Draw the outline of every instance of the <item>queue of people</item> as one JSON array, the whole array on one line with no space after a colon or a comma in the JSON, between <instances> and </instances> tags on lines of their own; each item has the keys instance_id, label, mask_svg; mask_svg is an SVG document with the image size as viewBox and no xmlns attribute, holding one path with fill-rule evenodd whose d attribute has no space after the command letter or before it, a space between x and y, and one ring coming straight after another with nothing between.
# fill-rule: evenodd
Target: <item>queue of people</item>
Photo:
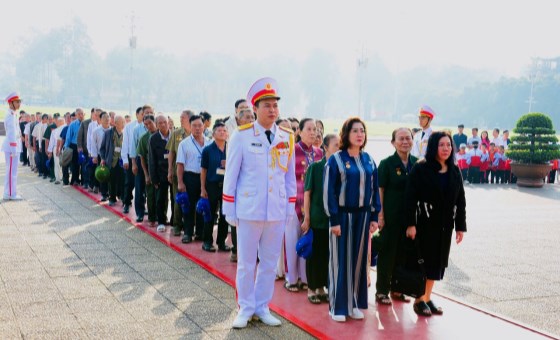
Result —
<instances>
[{"instance_id":1,"label":"queue of people","mask_svg":"<svg viewBox=\"0 0 560 340\"><path fill-rule=\"evenodd\" d=\"M230 261L237 262L236 293L239 310L232 327L243 329L254 316L272 327L282 323L271 314L268 305L273 295L275 278L285 279L284 287L289 293L306 292L308 301L313 304L327 303L330 317L337 322L365 318L363 310L367 308L372 235L379 235L382 246L373 246L379 254L375 300L383 306L395 301L410 302L404 293L391 290L391 277L396 264L410 259L406 249L413 243L424 256L427 279L425 293L414 301L413 310L421 317L444 313L431 297L434 282L443 279L454 230L456 243L461 242L466 231L465 200L461 170L456 164L456 148L449 133L431 130L430 124L436 113L426 105L419 110L420 131L415 135L407 127L394 130L391 141L396 152L378 165L364 149L367 142L367 126L359 117L345 120L338 136L324 133L323 123L312 119L280 119L280 99L277 82L269 77L253 83L246 98L235 102L235 115L211 123L211 114L184 110L180 116L180 126L173 130L168 117L148 105L137 108L135 118L127 124L125 117L94 107L87 119L82 108L61 116L21 114L21 128L17 126L20 98L9 100L6 157L19 158L24 145L28 151L20 160L40 176L56 184L82 186L90 192L101 194L101 200L127 214L133 203L137 222L146 221L160 233L171 227L171 237L180 237L183 243L200 242L203 250L209 252L230 252ZM311 254L305 261L296 251L298 240L313 233ZM15 185L9 182L8 199L17 199ZM212 234L217 223L217 238Z\"/></svg>"}]
</instances>

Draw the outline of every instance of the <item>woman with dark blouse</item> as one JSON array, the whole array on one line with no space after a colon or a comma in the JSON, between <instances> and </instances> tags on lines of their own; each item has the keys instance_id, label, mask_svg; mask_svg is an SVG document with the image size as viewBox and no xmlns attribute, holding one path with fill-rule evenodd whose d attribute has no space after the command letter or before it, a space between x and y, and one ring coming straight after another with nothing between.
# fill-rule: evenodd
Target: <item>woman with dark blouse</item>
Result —
<instances>
[{"instance_id":1,"label":"woman with dark blouse","mask_svg":"<svg viewBox=\"0 0 560 340\"><path fill-rule=\"evenodd\" d=\"M463 183L459 168L455 165L454 158L455 153L451 136L445 132L434 132L429 139L425 159L416 163L410 174L405 193L406 235L410 239L417 241L424 264L427 279L426 284L425 294L415 300L414 307L416 314L423 316L430 316L434 314L442 314L443 310L435 305L431 298L431 294L435 281L443 279L445 269L448 265L448 261L453 231L455 228L455 237L457 245L461 242L466 231L466 204Z\"/></svg>"}]
</instances>

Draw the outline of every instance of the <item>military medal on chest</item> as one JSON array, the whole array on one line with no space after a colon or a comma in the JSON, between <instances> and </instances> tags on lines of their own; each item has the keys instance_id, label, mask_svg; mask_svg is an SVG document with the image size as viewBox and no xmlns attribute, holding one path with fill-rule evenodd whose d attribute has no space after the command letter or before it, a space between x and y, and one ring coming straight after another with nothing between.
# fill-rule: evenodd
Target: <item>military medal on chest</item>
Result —
<instances>
[{"instance_id":1,"label":"military medal on chest","mask_svg":"<svg viewBox=\"0 0 560 340\"><path fill-rule=\"evenodd\" d=\"M397 167L396 170L397 175L400 176L402 172L401 173L401 168L399 167Z\"/></svg>"},{"instance_id":2,"label":"military medal on chest","mask_svg":"<svg viewBox=\"0 0 560 340\"><path fill-rule=\"evenodd\" d=\"M346 169L350 169L351 166L349 161L348 160L345 164Z\"/></svg>"}]
</instances>

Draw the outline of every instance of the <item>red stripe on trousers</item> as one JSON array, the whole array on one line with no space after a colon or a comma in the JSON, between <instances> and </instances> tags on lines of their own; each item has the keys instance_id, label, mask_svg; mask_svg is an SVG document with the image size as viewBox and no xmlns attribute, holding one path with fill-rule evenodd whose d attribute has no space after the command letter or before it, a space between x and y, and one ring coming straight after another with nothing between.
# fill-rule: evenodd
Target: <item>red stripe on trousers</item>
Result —
<instances>
[{"instance_id":1,"label":"red stripe on trousers","mask_svg":"<svg viewBox=\"0 0 560 340\"><path fill-rule=\"evenodd\" d=\"M11 198L12 194L12 163L13 155L10 155L10 159L9 176L9 195Z\"/></svg>"}]
</instances>

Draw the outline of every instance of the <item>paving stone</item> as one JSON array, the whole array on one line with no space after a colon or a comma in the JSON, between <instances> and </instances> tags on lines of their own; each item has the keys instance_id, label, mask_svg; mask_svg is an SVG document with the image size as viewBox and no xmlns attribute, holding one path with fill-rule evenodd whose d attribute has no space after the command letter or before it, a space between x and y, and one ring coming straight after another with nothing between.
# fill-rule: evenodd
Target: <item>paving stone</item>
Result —
<instances>
[{"instance_id":1,"label":"paving stone","mask_svg":"<svg viewBox=\"0 0 560 340\"><path fill-rule=\"evenodd\" d=\"M202 333L202 329L195 324L195 323L182 313L173 313L162 318L145 320L141 323L146 332L154 337L191 334L198 334Z\"/></svg>"},{"instance_id":2,"label":"paving stone","mask_svg":"<svg viewBox=\"0 0 560 340\"><path fill-rule=\"evenodd\" d=\"M14 304L13 309L15 316L20 319L32 318L41 317L51 317L55 315L64 315L71 314L71 311L68 307L65 301L61 300L57 300L53 301L49 301L33 303L19 304Z\"/></svg>"},{"instance_id":3,"label":"paving stone","mask_svg":"<svg viewBox=\"0 0 560 340\"><path fill-rule=\"evenodd\" d=\"M0 337L3 339L9 340L16 339L22 339L21 332L18 323L14 320L4 320L0 319ZM1 316L1 312L0 310L0 314Z\"/></svg>"},{"instance_id":4,"label":"paving stone","mask_svg":"<svg viewBox=\"0 0 560 340\"><path fill-rule=\"evenodd\" d=\"M141 325L140 325L135 322L131 323L117 324L102 324L102 323L85 327L84 326L84 330L87 334L89 339L98 339L102 340L111 339L136 340L147 339L151 339L150 335L145 332Z\"/></svg>"},{"instance_id":5,"label":"paving stone","mask_svg":"<svg viewBox=\"0 0 560 340\"><path fill-rule=\"evenodd\" d=\"M189 316L196 315L200 315L221 314L236 311L223 303L217 299L212 300L198 300L185 302L181 302L177 304L177 308L187 315Z\"/></svg>"},{"instance_id":6,"label":"paving stone","mask_svg":"<svg viewBox=\"0 0 560 340\"><path fill-rule=\"evenodd\" d=\"M197 325L207 332L216 331L230 330L237 313L233 311L227 311L223 313L203 315L199 314L193 315L188 315L190 319L194 321Z\"/></svg>"}]
</instances>

